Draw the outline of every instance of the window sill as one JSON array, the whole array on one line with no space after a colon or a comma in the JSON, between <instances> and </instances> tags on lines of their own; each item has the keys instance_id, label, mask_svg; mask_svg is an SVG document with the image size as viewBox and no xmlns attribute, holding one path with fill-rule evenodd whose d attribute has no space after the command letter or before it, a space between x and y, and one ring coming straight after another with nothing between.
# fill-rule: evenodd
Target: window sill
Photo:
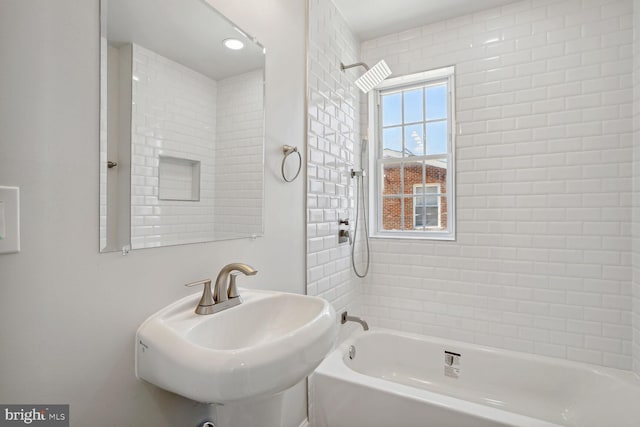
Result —
<instances>
[{"instance_id":1,"label":"window sill","mask_svg":"<svg viewBox=\"0 0 640 427\"><path fill-rule=\"evenodd\" d=\"M455 235L451 234L432 236L428 236L413 234L388 234L375 234L370 236L371 239L392 240L402 240L425 241L455 241L456 239Z\"/></svg>"}]
</instances>

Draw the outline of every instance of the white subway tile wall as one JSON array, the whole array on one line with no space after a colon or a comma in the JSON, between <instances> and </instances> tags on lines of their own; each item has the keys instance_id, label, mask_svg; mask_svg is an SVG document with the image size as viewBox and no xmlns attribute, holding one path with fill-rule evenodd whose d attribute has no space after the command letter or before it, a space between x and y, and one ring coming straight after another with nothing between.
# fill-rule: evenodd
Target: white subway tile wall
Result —
<instances>
[{"instance_id":1,"label":"white subway tile wall","mask_svg":"<svg viewBox=\"0 0 640 427\"><path fill-rule=\"evenodd\" d=\"M633 299L632 303L633 347L633 369L636 374L640 374L640 0L634 0L634 41L633 56L634 60L633 71L633 91L634 95L633 110L633 197L632 245L632 284Z\"/></svg>"},{"instance_id":2,"label":"white subway tile wall","mask_svg":"<svg viewBox=\"0 0 640 427\"><path fill-rule=\"evenodd\" d=\"M372 240L372 273L362 289L366 316L374 325L625 369L632 368L631 239L632 200L633 0L527 0L364 42L361 47L362 60L371 64L385 58L395 76L456 65L457 123L457 238L455 242ZM330 114L323 123L310 116L310 219L322 218L314 210L327 187L324 180L316 186L315 170L329 153L317 150L314 137L335 122ZM326 241L318 237L317 222L310 221L310 266L315 266ZM324 263L321 270L310 269L310 283L320 288L328 276ZM333 54L323 59L312 53L312 69L335 65ZM340 88L340 77L323 69L321 74L331 76L327 90ZM327 87L312 76L312 86ZM311 99L327 100L312 90Z\"/></svg>"},{"instance_id":3,"label":"white subway tile wall","mask_svg":"<svg viewBox=\"0 0 640 427\"><path fill-rule=\"evenodd\" d=\"M235 237L239 235L262 235L262 228L264 159L263 152L264 107L264 70L261 69L217 81L217 120L214 175L216 184L214 213L216 238Z\"/></svg>"},{"instance_id":4,"label":"white subway tile wall","mask_svg":"<svg viewBox=\"0 0 640 427\"><path fill-rule=\"evenodd\" d=\"M107 127L107 73L108 43L106 37L101 36L100 41L101 45L100 50L100 115L99 152L99 171L100 175L99 204L99 224L100 248L105 248L107 244L107 216L108 212L107 201Z\"/></svg>"},{"instance_id":5,"label":"white subway tile wall","mask_svg":"<svg viewBox=\"0 0 640 427\"><path fill-rule=\"evenodd\" d=\"M339 219L349 218L353 213L353 193L352 182L349 172L354 165L354 153L359 133L359 92L353 83L362 70L351 70L344 73L340 70L340 63L358 62L359 52L359 43L332 2L323 0L309 0L308 102L307 221L307 294L322 296L332 303L337 312L347 309L352 310L357 298L359 285L351 270L349 244L338 244Z\"/></svg>"},{"instance_id":6,"label":"white subway tile wall","mask_svg":"<svg viewBox=\"0 0 640 427\"><path fill-rule=\"evenodd\" d=\"M214 235L214 182L216 127L216 82L180 64L140 46L133 44L133 77L131 184L131 243L134 248L149 247L212 240ZM201 162L200 198L199 202L158 200L158 168L160 155L193 160Z\"/></svg>"}]
</instances>

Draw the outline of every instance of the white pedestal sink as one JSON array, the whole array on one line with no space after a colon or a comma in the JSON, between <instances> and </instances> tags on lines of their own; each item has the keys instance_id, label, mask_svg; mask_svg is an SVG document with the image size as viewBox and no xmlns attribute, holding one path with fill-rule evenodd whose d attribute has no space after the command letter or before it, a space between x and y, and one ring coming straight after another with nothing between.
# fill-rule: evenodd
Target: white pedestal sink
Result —
<instances>
[{"instance_id":1,"label":"white pedestal sink","mask_svg":"<svg viewBox=\"0 0 640 427\"><path fill-rule=\"evenodd\" d=\"M278 426L281 401L280 393L298 383L314 370L333 346L337 332L335 312L328 302L320 298L302 295L267 291L251 291L244 289L240 293L244 303L221 312L209 315L200 315L193 313L201 294L188 296L162 309L148 318L139 328L136 335L135 359L137 377L164 389L199 402L220 404L218 427L252 425L250 421L234 420L237 416L251 417L251 409L256 413L255 426Z\"/></svg>"}]
</instances>

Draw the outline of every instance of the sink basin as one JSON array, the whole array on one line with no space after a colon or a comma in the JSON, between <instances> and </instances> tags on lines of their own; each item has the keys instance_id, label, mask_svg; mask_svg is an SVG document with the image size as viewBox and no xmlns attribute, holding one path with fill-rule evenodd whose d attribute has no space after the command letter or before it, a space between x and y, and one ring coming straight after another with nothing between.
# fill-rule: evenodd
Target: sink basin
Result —
<instances>
[{"instance_id":1,"label":"sink basin","mask_svg":"<svg viewBox=\"0 0 640 427\"><path fill-rule=\"evenodd\" d=\"M312 372L333 347L337 332L335 313L329 302L317 297L269 291L250 291L245 289L240 292L243 299L242 304L212 315L197 315L194 310L200 298L199 293L184 298L162 309L148 318L139 328L136 335L136 376L157 386L196 401L208 403L224 403L270 395L290 388Z\"/></svg>"}]
</instances>

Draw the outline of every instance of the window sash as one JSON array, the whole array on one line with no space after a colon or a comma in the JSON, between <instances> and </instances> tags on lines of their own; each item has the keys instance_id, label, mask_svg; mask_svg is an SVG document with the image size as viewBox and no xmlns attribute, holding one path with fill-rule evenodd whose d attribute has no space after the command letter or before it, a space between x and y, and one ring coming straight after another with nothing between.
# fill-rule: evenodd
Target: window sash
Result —
<instances>
[{"instance_id":1,"label":"window sash","mask_svg":"<svg viewBox=\"0 0 640 427\"><path fill-rule=\"evenodd\" d=\"M425 206L423 207L418 207L414 209L414 229L419 229L433 227L440 227L440 218L439 211L437 206ZM433 217L435 217L435 221L433 221Z\"/></svg>"},{"instance_id":2,"label":"window sash","mask_svg":"<svg viewBox=\"0 0 640 427\"><path fill-rule=\"evenodd\" d=\"M439 184L431 184L413 184L413 226L414 230L420 229L437 228L441 227L441 198L443 195L441 193ZM435 223L429 224L428 212L432 212L435 211ZM432 192L428 190L431 189L436 190ZM418 218L422 219L419 224ZM419 203L419 201L423 202L425 203ZM432 201L432 203L427 202Z\"/></svg>"},{"instance_id":3,"label":"window sash","mask_svg":"<svg viewBox=\"0 0 640 427\"><path fill-rule=\"evenodd\" d=\"M390 89L381 89L374 92L377 99L378 143L382 148L384 155L384 137L385 131L399 129L402 141L399 152L401 158L407 157L414 157L413 153L409 156L406 153L410 153L407 142L405 132L408 127L420 127L422 143L422 155L427 155L429 147L427 144L428 139L427 134L430 125L443 122L447 124L447 145L449 145L451 130L449 119L451 115L450 110L451 100L449 95L450 93L450 78L440 78L427 82L419 82L408 85L394 86ZM432 104L428 102L428 88L445 87L446 115L443 117L429 117L429 112L432 108L426 108L430 105L437 105L437 100ZM412 120L406 121L406 101L405 94L409 92L415 92L418 88L420 91L422 116L420 121ZM395 121L391 124L384 125L385 118L384 113L385 98L400 95L399 116L399 122ZM379 158L385 158L382 154Z\"/></svg>"}]
</instances>

